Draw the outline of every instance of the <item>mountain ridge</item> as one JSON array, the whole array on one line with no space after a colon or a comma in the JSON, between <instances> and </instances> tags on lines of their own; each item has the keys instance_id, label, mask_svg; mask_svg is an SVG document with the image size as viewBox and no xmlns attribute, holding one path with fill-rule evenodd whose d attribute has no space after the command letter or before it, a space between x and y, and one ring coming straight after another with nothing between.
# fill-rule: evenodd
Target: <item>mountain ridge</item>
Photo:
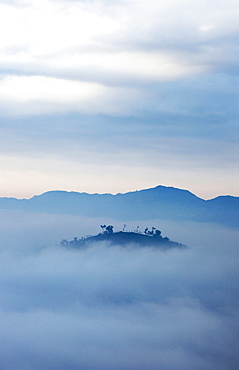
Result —
<instances>
[{"instance_id":1,"label":"mountain ridge","mask_svg":"<svg viewBox=\"0 0 239 370\"><path fill-rule=\"evenodd\" d=\"M0 200L9 200L28 201L37 198L54 194L58 194L79 195L86 195L90 197L95 196L106 196L115 197L120 196L133 195L141 193L141 194L145 193L154 192L159 190L168 191L166 192L172 191L177 192L181 194L186 194L192 196L205 202L212 201L219 198L239 198L239 197L230 195L219 195L213 198L208 199L204 199L196 195L190 191L186 189L182 189L174 187L168 186L158 185L158 186L151 188L147 188L139 190L124 192L126 193L120 193L120 192L115 194L109 193L92 193L72 191L62 190L51 190L44 192L40 194L33 195L32 197L28 198L6 197L0 197Z\"/></svg>"},{"instance_id":2,"label":"mountain ridge","mask_svg":"<svg viewBox=\"0 0 239 370\"><path fill-rule=\"evenodd\" d=\"M108 193L101 194L97 193L91 194L84 192L70 192L62 190L53 190L32 197L28 199L7 198L7 197L0 198L0 209L20 210L31 212L60 213L80 215L87 217L107 217L125 221L134 220L162 219L169 220L186 221L209 222L214 222L226 225L232 227L239 227L239 197L227 195L205 200L192 193L188 190L159 185L153 188L145 189L123 193L112 194Z\"/></svg>"},{"instance_id":3,"label":"mountain ridge","mask_svg":"<svg viewBox=\"0 0 239 370\"><path fill-rule=\"evenodd\" d=\"M222 198L239 198L239 197L228 194L224 195L219 195L213 198L207 199L202 198L198 196L189 190L170 186L157 185L157 186L150 188L146 188L139 190L130 191L124 192L120 192L115 194L109 193L96 193L98 192L93 193L70 191L59 189L51 190L44 192L43 193L34 195L29 198L20 198L9 196L11 197L0 197L0 200L4 199L24 201L31 200L31 199L44 196L48 194L53 194L58 193L84 195L93 196L97 195L98 196L113 196L125 195L141 193L161 189L169 190L178 191L182 193L189 194L196 198L200 199L206 202L211 201L215 199Z\"/></svg>"}]
</instances>

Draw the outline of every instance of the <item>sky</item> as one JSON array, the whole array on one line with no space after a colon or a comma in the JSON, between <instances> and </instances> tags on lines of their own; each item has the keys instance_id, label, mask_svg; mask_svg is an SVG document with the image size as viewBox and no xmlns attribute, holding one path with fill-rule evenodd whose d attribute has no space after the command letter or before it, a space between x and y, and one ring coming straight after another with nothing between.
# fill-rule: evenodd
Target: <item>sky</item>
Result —
<instances>
[{"instance_id":1,"label":"sky","mask_svg":"<svg viewBox=\"0 0 239 370\"><path fill-rule=\"evenodd\" d=\"M200 1L192 0L147 1L125 0L68 1L60 0L0 0L0 133L1 137L0 156L0 196L29 197L50 190L61 190L109 193L123 192L163 185L187 189L205 199L227 194L238 196L238 169L239 147L238 143L239 49L239 3L235 0Z\"/></svg>"}]
</instances>

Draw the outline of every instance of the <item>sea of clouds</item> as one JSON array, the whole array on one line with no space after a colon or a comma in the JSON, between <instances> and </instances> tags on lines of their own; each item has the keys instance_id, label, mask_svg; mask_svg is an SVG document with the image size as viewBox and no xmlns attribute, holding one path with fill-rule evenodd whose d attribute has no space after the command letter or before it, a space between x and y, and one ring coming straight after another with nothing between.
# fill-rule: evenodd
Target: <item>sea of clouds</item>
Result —
<instances>
[{"instance_id":1,"label":"sea of clouds","mask_svg":"<svg viewBox=\"0 0 239 370\"><path fill-rule=\"evenodd\" d=\"M76 217L24 214L8 211L2 211L0 267L0 340L1 344L0 361L2 370L95 369L157 369L170 370L183 369L214 370L238 369L239 357L239 301L238 297L239 275L238 249L239 231L210 224L196 223L171 223L154 220L154 225L162 230L163 235L188 245L187 249L172 249L165 252L160 249L109 247L101 243L84 250L66 249L57 245L63 237L73 238L78 230L86 234L99 228L97 220L80 219Z\"/></svg>"}]
</instances>

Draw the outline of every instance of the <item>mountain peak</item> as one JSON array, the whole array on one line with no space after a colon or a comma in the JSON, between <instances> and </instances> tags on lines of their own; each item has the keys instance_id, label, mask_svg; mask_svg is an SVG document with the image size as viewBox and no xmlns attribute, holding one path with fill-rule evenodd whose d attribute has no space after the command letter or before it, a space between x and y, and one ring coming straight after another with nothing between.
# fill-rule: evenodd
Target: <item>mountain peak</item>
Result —
<instances>
[{"instance_id":1,"label":"mountain peak","mask_svg":"<svg viewBox=\"0 0 239 370\"><path fill-rule=\"evenodd\" d=\"M40 195L37 195L29 199L0 198L0 209L7 209L28 211L33 212L58 213L78 215L95 218L102 217L106 217L121 221L140 220L150 220L155 219L179 221L188 221L215 222L226 225L235 227L239 227L239 197L221 196L207 201L196 196L188 190L158 185L157 187L121 194L96 194L80 193L72 191L57 190L49 191Z\"/></svg>"}]
</instances>

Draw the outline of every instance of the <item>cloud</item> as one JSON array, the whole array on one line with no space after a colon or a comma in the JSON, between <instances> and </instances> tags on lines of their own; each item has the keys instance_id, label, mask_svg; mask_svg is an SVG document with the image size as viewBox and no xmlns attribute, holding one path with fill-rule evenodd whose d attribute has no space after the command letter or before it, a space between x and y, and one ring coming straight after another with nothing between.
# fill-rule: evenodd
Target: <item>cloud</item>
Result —
<instances>
[{"instance_id":1,"label":"cloud","mask_svg":"<svg viewBox=\"0 0 239 370\"><path fill-rule=\"evenodd\" d=\"M14 178L25 188L25 183L43 184L27 193L40 192L59 187L70 190L91 191L93 184L100 183L101 191L124 191L137 188L139 183L146 188L160 183L188 188L204 196L200 188L205 185L202 179L206 173L209 187L210 196L225 192L236 194L237 153L236 142L238 107L238 27L237 16L238 4L233 0L208 3L182 0L165 2L161 1L132 1L116 1L113 5L108 1L29 1L0 2L0 107L2 144L1 149L1 164L3 181ZM12 185L7 182L2 194L8 194ZM131 172L134 165L130 183L124 174ZM94 173L100 174L99 165L102 169L101 174L95 181ZM59 171L52 170L54 160ZM116 189L115 183L123 185Z\"/></svg>"},{"instance_id":2,"label":"cloud","mask_svg":"<svg viewBox=\"0 0 239 370\"><path fill-rule=\"evenodd\" d=\"M79 106L75 105L75 85L86 86L86 92L90 84L98 84L104 91L105 98L100 100L99 107L96 111L111 114L115 112L122 114L128 112L135 113L135 98L127 105L127 99L122 100L121 95L141 95L137 108L148 109L149 103L154 110L158 104L152 104L152 97L142 94L151 84L181 80L187 82L192 77L200 79L217 70L226 70L234 65L238 59L237 40L238 28L234 1L207 4L203 2L199 4L182 1L178 2L172 1L166 5L162 2L151 2L150 8L146 2L124 1L115 3L112 8L107 1L89 2L80 1L66 2L58 2L47 0L40 2L31 0L20 4L13 4L0 3L1 11L1 33L5 37L1 40L0 63L5 82L2 87L2 94L7 95L12 85L8 98L10 106L8 113L13 109L18 115L23 113L14 106L14 84L18 82L29 87L25 96L38 91L36 99L38 108L32 108L32 100L25 101L24 114L36 114L49 113L49 105L51 105L50 112L85 111L80 99ZM94 111L96 100L86 93L84 101L88 101L87 111ZM44 94L53 83L57 88L50 88L51 94ZM112 86L115 99L109 101L107 96L112 95ZM59 89L65 101L63 105L59 95ZM112 111L111 104L116 105ZM63 80L67 87L63 88ZM158 101L158 95L153 95ZM125 111L121 108L126 105ZM4 104L4 98L0 97Z\"/></svg>"},{"instance_id":3,"label":"cloud","mask_svg":"<svg viewBox=\"0 0 239 370\"><path fill-rule=\"evenodd\" d=\"M170 237L183 237L182 241L191 244L188 250L173 250L165 252L148 249L107 248L103 245L96 245L84 251L76 251L66 250L59 247L35 248L47 227L43 222L44 218L39 216L35 224L35 242L31 236L32 248L24 248L24 242L21 248L12 247L11 240L5 241L1 253L1 286L0 321L2 345L1 360L4 370L13 369L43 369L62 368L75 369L79 368L90 369L116 368L133 369L192 369L235 369L238 362L238 274L237 249L238 231L219 228L209 224L177 224L163 223L163 227ZM59 219L49 219L49 240L54 227L55 236L60 222L64 226L64 221ZM68 235L80 224L75 221L72 225L69 219L65 218L65 232L68 227ZM19 219L22 236L26 241L33 221L23 230ZM85 220L84 228L91 227L95 221Z\"/></svg>"},{"instance_id":4,"label":"cloud","mask_svg":"<svg viewBox=\"0 0 239 370\"><path fill-rule=\"evenodd\" d=\"M8 105L10 113L14 106L13 114L29 113L34 114L55 112L56 104L61 104L65 109L69 109L69 105L73 108L84 110L84 106L89 99L99 99L105 92L103 86L88 83L63 80L53 78L38 76L11 76L1 79L0 98L4 103L4 107L1 108L5 110Z\"/></svg>"}]
</instances>

